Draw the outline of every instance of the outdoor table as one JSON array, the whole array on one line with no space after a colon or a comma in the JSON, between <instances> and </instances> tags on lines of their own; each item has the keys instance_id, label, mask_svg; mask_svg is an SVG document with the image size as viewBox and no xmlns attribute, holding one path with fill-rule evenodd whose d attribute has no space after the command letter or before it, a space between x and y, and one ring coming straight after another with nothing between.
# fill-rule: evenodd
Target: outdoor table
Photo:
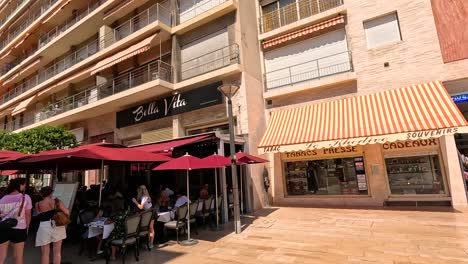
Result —
<instances>
[{"instance_id":1,"label":"outdoor table","mask_svg":"<svg viewBox=\"0 0 468 264\"><path fill-rule=\"evenodd\" d=\"M102 220L98 221L92 222L88 224L89 229L88 234L88 238L96 237L97 236L102 234L103 238L103 239L107 239L110 235L114 228L114 223L106 224L105 225L105 220Z\"/></svg>"},{"instance_id":2,"label":"outdoor table","mask_svg":"<svg viewBox=\"0 0 468 264\"><path fill-rule=\"evenodd\" d=\"M158 217L157 220L158 222L162 222L166 223L171 221L173 220L175 216L175 212L173 211L166 211L168 212L164 212L158 213Z\"/></svg>"}]
</instances>

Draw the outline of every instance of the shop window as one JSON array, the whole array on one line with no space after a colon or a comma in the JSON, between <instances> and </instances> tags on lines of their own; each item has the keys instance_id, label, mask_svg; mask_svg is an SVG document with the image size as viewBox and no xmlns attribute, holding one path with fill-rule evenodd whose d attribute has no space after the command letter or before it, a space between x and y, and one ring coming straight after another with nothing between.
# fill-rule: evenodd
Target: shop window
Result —
<instances>
[{"instance_id":1,"label":"shop window","mask_svg":"<svg viewBox=\"0 0 468 264\"><path fill-rule=\"evenodd\" d=\"M363 157L356 157L354 158L342 158L321 160L303 161L292 161L284 163L285 171L287 195L304 195L308 194L323 195L368 195L368 189Z\"/></svg>"},{"instance_id":2,"label":"shop window","mask_svg":"<svg viewBox=\"0 0 468 264\"><path fill-rule=\"evenodd\" d=\"M396 12L386 15L373 19L364 22L364 26L367 38L368 48L373 48L388 44L395 43L401 41L401 35L400 30L397 13Z\"/></svg>"},{"instance_id":3,"label":"shop window","mask_svg":"<svg viewBox=\"0 0 468 264\"><path fill-rule=\"evenodd\" d=\"M386 158L385 161L391 194L396 195L408 195L431 194L445 194L443 176L438 155L426 155L422 156L401 157L393 158Z\"/></svg>"},{"instance_id":4,"label":"shop window","mask_svg":"<svg viewBox=\"0 0 468 264\"><path fill-rule=\"evenodd\" d=\"M222 125L206 127L202 128L187 130L187 134L190 136L193 135L197 135L199 134L213 132L218 131L223 134L228 134L229 132L229 125L227 124L222 124Z\"/></svg>"}]
</instances>

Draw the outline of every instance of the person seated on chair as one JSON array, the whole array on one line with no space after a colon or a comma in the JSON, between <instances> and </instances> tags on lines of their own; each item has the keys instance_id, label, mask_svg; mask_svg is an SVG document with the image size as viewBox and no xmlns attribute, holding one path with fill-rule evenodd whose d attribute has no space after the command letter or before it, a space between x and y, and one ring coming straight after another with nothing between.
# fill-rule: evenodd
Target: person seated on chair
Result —
<instances>
[{"instance_id":1,"label":"person seated on chair","mask_svg":"<svg viewBox=\"0 0 468 264\"><path fill-rule=\"evenodd\" d=\"M181 191L177 192L177 199L175 205L174 204L175 209L176 209L188 203L189 201L188 197L181 192L179 192Z\"/></svg>"},{"instance_id":2,"label":"person seated on chair","mask_svg":"<svg viewBox=\"0 0 468 264\"><path fill-rule=\"evenodd\" d=\"M102 234L97 236L96 235L97 247L97 255L101 254L103 253L101 249L103 240L103 238ZM92 222L99 221L105 220L104 213L104 211L102 207L100 207L96 216Z\"/></svg>"},{"instance_id":3,"label":"person seated on chair","mask_svg":"<svg viewBox=\"0 0 468 264\"><path fill-rule=\"evenodd\" d=\"M120 210L122 211L115 212L106 223L110 223L113 222L114 224L114 228L111 233L109 237L106 241L110 243L115 240L123 240L125 237L125 225L126 225L125 221L127 217L129 214L127 210ZM118 246L111 245L111 255L110 259L113 261L116 260L116 255L118 250Z\"/></svg>"},{"instance_id":4,"label":"person seated on chair","mask_svg":"<svg viewBox=\"0 0 468 264\"><path fill-rule=\"evenodd\" d=\"M200 199L201 199L205 200L209 198L208 184L204 184L204 185L201 190L200 193Z\"/></svg>"}]
</instances>

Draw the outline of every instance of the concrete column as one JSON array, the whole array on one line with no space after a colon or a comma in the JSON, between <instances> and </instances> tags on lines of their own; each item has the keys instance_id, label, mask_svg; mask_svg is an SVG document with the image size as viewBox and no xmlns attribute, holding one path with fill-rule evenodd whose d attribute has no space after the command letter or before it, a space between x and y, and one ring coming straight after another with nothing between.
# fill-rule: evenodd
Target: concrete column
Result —
<instances>
[{"instance_id":1,"label":"concrete column","mask_svg":"<svg viewBox=\"0 0 468 264\"><path fill-rule=\"evenodd\" d=\"M219 175L222 197L223 201L222 202L222 208L221 223L224 223L223 224L228 222L228 209L229 211L228 204L227 188L226 179L226 172L225 168L224 168L220 170L220 175ZM226 143L222 140L220 140L218 150L218 154L224 156L224 143Z\"/></svg>"},{"instance_id":2,"label":"concrete column","mask_svg":"<svg viewBox=\"0 0 468 264\"><path fill-rule=\"evenodd\" d=\"M173 117L173 138L185 137L185 130L183 126L181 121L182 117L181 115L176 115L174 116Z\"/></svg>"},{"instance_id":3,"label":"concrete column","mask_svg":"<svg viewBox=\"0 0 468 264\"><path fill-rule=\"evenodd\" d=\"M440 138L441 153L442 153L446 175L448 188L450 192L452 200L452 206L455 208L464 209L468 208L467 194L465 189L463 176L461 170L457 147L456 146L454 136L444 136Z\"/></svg>"},{"instance_id":4,"label":"concrete column","mask_svg":"<svg viewBox=\"0 0 468 264\"><path fill-rule=\"evenodd\" d=\"M179 10L177 2L177 0L170 0L170 5L172 16L172 26L174 27L178 25L179 23L179 19L180 15L179 14Z\"/></svg>"},{"instance_id":5,"label":"concrete column","mask_svg":"<svg viewBox=\"0 0 468 264\"><path fill-rule=\"evenodd\" d=\"M384 202L389 196L388 182L385 175L386 168L385 168L381 145L379 144L373 144L364 146L364 157L366 174L368 186L368 190L370 197L371 195L372 204L376 206L383 206Z\"/></svg>"},{"instance_id":6,"label":"concrete column","mask_svg":"<svg viewBox=\"0 0 468 264\"><path fill-rule=\"evenodd\" d=\"M181 50L179 37L177 35L173 35L172 38L172 48L171 65L173 69L173 82L176 83L180 81L180 76L181 76L180 72L181 66Z\"/></svg>"},{"instance_id":7,"label":"concrete column","mask_svg":"<svg viewBox=\"0 0 468 264\"><path fill-rule=\"evenodd\" d=\"M110 26L104 25L100 27L99 32L99 49L101 50L110 45L114 42L113 30Z\"/></svg>"}]
</instances>

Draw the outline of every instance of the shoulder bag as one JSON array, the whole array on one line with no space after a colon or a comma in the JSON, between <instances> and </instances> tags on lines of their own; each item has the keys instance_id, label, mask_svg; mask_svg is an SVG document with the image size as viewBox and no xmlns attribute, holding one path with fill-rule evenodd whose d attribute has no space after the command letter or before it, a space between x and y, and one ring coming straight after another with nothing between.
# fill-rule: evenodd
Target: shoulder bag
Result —
<instances>
[{"instance_id":1,"label":"shoulder bag","mask_svg":"<svg viewBox=\"0 0 468 264\"><path fill-rule=\"evenodd\" d=\"M58 198L55 198L55 209L56 211L52 219L55 223L56 226L65 226L70 223L70 219L69 216L64 213L59 207L59 202Z\"/></svg>"},{"instance_id":2,"label":"shoulder bag","mask_svg":"<svg viewBox=\"0 0 468 264\"><path fill-rule=\"evenodd\" d=\"M1 220L0 225L0 231L11 229L16 226L17 226L18 222L17 218L8 218L4 220ZM25 194L23 194L22 199L22 200L18 213L17 217L20 217L24 206L25 198ZM14 207L7 215L12 212L12 211L16 209Z\"/></svg>"}]
</instances>

